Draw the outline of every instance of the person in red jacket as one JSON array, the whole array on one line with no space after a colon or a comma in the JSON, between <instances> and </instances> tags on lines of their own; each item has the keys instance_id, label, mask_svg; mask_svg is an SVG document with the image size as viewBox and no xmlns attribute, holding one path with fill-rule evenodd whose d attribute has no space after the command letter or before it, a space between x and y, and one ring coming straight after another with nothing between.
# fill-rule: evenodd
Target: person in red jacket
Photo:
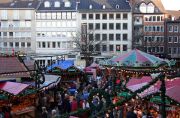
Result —
<instances>
[{"instance_id":1,"label":"person in red jacket","mask_svg":"<svg viewBox=\"0 0 180 118\"><path fill-rule=\"evenodd\" d=\"M71 111L76 111L78 108L78 104L76 99L74 97L73 100L71 104Z\"/></svg>"}]
</instances>

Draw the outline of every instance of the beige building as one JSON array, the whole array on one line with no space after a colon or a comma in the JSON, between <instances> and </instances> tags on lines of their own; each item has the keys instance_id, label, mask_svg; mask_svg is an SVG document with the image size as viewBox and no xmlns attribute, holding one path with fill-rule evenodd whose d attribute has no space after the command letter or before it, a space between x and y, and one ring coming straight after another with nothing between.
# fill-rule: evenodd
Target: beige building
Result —
<instances>
[{"instance_id":1,"label":"beige building","mask_svg":"<svg viewBox=\"0 0 180 118\"><path fill-rule=\"evenodd\" d=\"M1 53L7 53L11 54L13 52L29 53L34 53L36 48L35 47L35 9L38 3L39 2L31 0L27 1L23 1L19 0L17 1L1 3L0 6L0 47Z\"/></svg>"}]
</instances>

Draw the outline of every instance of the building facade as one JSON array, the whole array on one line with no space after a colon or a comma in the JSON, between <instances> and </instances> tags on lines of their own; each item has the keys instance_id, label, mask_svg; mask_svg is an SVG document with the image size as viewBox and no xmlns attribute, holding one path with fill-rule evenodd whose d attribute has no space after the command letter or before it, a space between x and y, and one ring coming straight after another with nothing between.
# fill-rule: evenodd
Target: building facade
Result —
<instances>
[{"instance_id":1,"label":"building facade","mask_svg":"<svg viewBox=\"0 0 180 118\"><path fill-rule=\"evenodd\" d=\"M160 57L165 57L165 47L164 28L164 24L165 12L162 2L161 4L161 0L133 0L131 1L133 12L133 38L133 48L137 48L151 54L153 54Z\"/></svg>"},{"instance_id":2,"label":"building facade","mask_svg":"<svg viewBox=\"0 0 180 118\"><path fill-rule=\"evenodd\" d=\"M165 36L167 40L166 41L166 57L169 59L176 59L176 60L179 66L180 64L180 12L178 11L169 11L168 13L169 15L169 19L168 17L165 21Z\"/></svg>"},{"instance_id":3,"label":"building facade","mask_svg":"<svg viewBox=\"0 0 180 118\"><path fill-rule=\"evenodd\" d=\"M38 3L37 1L13 1L9 2L4 2L0 4L0 47L1 53L7 53L9 54L14 52L31 53L35 53L36 49L35 44L35 20L35 9Z\"/></svg>"},{"instance_id":4,"label":"building facade","mask_svg":"<svg viewBox=\"0 0 180 118\"><path fill-rule=\"evenodd\" d=\"M90 45L89 50L93 50L96 52L96 56L98 55L106 57L111 57L114 55L121 54L131 50L132 42L132 17L131 8L128 0L115 0L111 1L103 0L80 0L78 7L78 18L80 31L86 31L87 35L87 40L92 41L94 41L95 46Z\"/></svg>"}]
</instances>

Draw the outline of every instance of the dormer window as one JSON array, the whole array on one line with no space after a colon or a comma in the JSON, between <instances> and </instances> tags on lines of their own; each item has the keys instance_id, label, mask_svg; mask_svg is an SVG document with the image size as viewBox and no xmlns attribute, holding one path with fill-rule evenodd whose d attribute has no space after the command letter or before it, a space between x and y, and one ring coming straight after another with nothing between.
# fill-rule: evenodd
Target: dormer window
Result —
<instances>
[{"instance_id":1,"label":"dormer window","mask_svg":"<svg viewBox=\"0 0 180 118\"><path fill-rule=\"evenodd\" d=\"M119 5L116 5L116 9L119 9Z\"/></svg>"},{"instance_id":2,"label":"dormer window","mask_svg":"<svg viewBox=\"0 0 180 118\"><path fill-rule=\"evenodd\" d=\"M60 7L60 2L59 1L55 1L54 3L54 7Z\"/></svg>"},{"instance_id":3,"label":"dormer window","mask_svg":"<svg viewBox=\"0 0 180 118\"><path fill-rule=\"evenodd\" d=\"M65 4L64 8L65 7L71 7L71 5L70 1L65 1L64 5Z\"/></svg>"},{"instance_id":4,"label":"dormer window","mask_svg":"<svg viewBox=\"0 0 180 118\"><path fill-rule=\"evenodd\" d=\"M49 1L45 1L44 3L44 7L50 7L50 2Z\"/></svg>"},{"instance_id":5,"label":"dormer window","mask_svg":"<svg viewBox=\"0 0 180 118\"><path fill-rule=\"evenodd\" d=\"M89 9L92 9L92 5L89 5Z\"/></svg>"},{"instance_id":6,"label":"dormer window","mask_svg":"<svg viewBox=\"0 0 180 118\"><path fill-rule=\"evenodd\" d=\"M104 4L103 7L104 10L106 8Z\"/></svg>"},{"instance_id":7,"label":"dormer window","mask_svg":"<svg viewBox=\"0 0 180 118\"><path fill-rule=\"evenodd\" d=\"M154 7L153 3L149 3L147 6L147 13L154 13Z\"/></svg>"},{"instance_id":8,"label":"dormer window","mask_svg":"<svg viewBox=\"0 0 180 118\"><path fill-rule=\"evenodd\" d=\"M147 13L146 8L146 4L145 3L141 3L139 7L140 12L143 13Z\"/></svg>"}]
</instances>

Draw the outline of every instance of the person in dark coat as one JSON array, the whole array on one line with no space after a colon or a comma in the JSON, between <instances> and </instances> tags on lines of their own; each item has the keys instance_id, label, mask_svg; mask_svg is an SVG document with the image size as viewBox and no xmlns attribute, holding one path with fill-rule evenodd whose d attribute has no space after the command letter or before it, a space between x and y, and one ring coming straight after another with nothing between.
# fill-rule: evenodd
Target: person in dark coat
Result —
<instances>
[{"instance_id":1,"label":"person in dark coat","mask_svg":"<svg viewBox=\"0 0 180 118\"><path fill-rule=\"evenodd\" d=\"M132 106L131 108L129 108L127 113L126 118L137 118L137 116L134 112L134 110Z\"/></svg>"}]
</instances>

